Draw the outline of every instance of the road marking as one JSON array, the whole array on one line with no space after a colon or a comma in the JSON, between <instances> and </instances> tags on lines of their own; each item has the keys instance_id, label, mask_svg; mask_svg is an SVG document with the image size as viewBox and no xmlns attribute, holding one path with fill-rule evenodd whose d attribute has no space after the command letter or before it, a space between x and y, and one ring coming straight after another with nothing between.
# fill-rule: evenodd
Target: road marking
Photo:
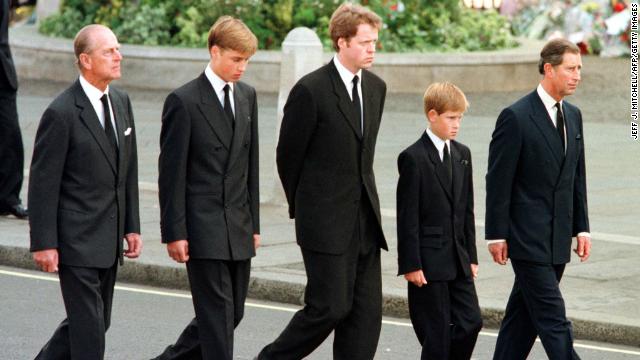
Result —
<instances>
[{"instance_id":1,"label":"road marking","mask_svg":"<svg viewBox=\"0 0 640 360\"><path fill-rule=\"evenodd\" d=\"M169 297L187 299L191 299L191 295L169 291L152 290L148 289L126 286L116 285L114 289L129 292ZM584 344L578 342L574 342L574 347L598 351L640 356L640 351L618 349L607 347ZM53 275L37 275L20 272L4 270L0 269L0 274L31 279L55 282L59 282L59 279ZM289 306L278 306L249 302L245 302L245 306L249 307L295 313L301 308L293 305ZM386 325L405 327L411 327L411 322L387 320L382 319L382 323ZM493 332L481 331L479 335L497 338L498 334ZM536 342L541 342L537 338Z\"/></svg>"}]
</instances>

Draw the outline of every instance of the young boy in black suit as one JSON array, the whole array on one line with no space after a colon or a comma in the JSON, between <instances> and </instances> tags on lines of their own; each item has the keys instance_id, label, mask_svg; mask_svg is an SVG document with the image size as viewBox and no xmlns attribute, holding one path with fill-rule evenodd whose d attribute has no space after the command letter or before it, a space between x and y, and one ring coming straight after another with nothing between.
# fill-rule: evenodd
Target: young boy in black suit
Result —
<instances>
[{"instance_id":1,"label":"young boy in black suit","mask_svg":"<svg viewBox=\"0 0 640 360\"><path fill-rule=\"evenodd\" d=\"M452 83L433 83L426 91L423 100L429 127L417 141L402 152L398 158L399 179L397 189L397 218L399 275L403 275L408 282L408 298L411 321L422 348L421 359L470 359L482 322L474 281L479 269L476 252L471 155L468 147L454 140L458 133L463 114L468 105L466 98L461 90Z\"/></svg>"}]
</instances>

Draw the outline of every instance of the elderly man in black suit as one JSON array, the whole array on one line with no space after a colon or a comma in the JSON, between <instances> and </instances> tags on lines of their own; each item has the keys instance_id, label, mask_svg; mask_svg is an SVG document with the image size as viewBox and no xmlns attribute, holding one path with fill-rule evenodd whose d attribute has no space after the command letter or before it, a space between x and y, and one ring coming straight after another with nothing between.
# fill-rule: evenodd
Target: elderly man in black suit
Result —
<instances>
[{"instance_id":1,"label":"elderly man in black suit","mask_svg":"<svg viewBox=\"0 0 640 360\"><path fill-rule=\"evenodd\" d=\"M10 0L2 0L1 4L0 21L0 216L11 215L22 219L27 218L28 212L22 205L19 195L23 180L24 152L22 138L18 118L16 103L16 95L18 86L16 73L8 40L8 30L10 18L9 4Z\"/></svg>"},{"instance_id":2,"label":"elderly man in black suit","mask_svg":"<svg viewBox=\"0 0 640 360\"><path fill-rule=\"evenodd\" d=\"M162 241L167 244L168 255L177 262L186 263L195 311L195 318L188 324L175 344L168 347L157 359L233 359L233 331L242 319L249 281L251 260L260 242L259 211L259 177L258 114L256 91L253 87L239 81L257 47L257 38L242 21L228 16L222 16L210 29L208 40L210 63L198 77L172 92L167 98L164 105L160 138L159 177Z\"/></svg>"},{"instance_id":3,"label":"elderly man in black suit","mask_svg":"<svg viewBox=\"0 0 640 360\"><path fill-rule=\"evenodd\" d=\"M498 337L494 359L525 359L538 335L550 359L579 359L573 348L572 327L566 316L565 307L559 285L565 266L570 260L572 237L577 237L576 252L582 261L586 261L590 254L591 243L589 232L585 171L584 136L581 111L563 98L574 93L581 78L582 63L579 48L567 40L557 39L547 43L541 51L539 70L543 77L537 89L503 110L497 120L489 151L488 171L486 177L486 238L489 242L489 250L495 262L504 265L509 257L516 277Z\"/></svg>"},{"instance_id":4,"label":"elderly man in black suit","mask_svg":"<svg viewBox=\"0 0 640 360\"><path fill-rule=\"evenodd\" d=\"M105 333L109 327L113 292L118 263L122 263L123 257L138 258L142 247L138 205L137 153L133 115L127 94L109 85L112 80L120 78L121 55L116 37L111 30L101 25L89 25L79 31L74 41L74 49L80 73L79 79L55 99L44 112L36 136L29 185L29 198L31 237L31 249L35 261L46 272L59 272L60 283L67 316L38 355L36 359L104 359ZM123 250L123 237L127 241L128 248Z\"/></svg>"},{"instance_id":5,"label":"elderly man in black suit","mask_svg":"<svg viewBox=\"0 0 640 360\"><path fill-rule=\"evenodd\" d=\"M376 142L386 94L386 84L367 69L372 66L381 20L376 14L358 5L343 4L332 15L329 29L336 54L330 63L300 79L290 92L285 108L277 150L277 168L288 200L290 217L295 219L297 241L301 248L308 280L305 293L305 308L296 313L281 335L260 352L259 359L301 359L313 351L331 332L335 332L333 354L335 359L373 359L376 350L381 326L381 279L380 248L388 249L381 226L378 196L372 167Z\"/></svg>"}]
</instances>

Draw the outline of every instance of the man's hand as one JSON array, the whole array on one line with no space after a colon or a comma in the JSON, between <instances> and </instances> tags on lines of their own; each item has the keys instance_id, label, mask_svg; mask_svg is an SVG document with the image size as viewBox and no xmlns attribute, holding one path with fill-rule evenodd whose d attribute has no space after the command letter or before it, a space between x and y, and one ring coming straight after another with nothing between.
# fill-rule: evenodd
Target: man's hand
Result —
<instances>
[{"instance_id":1,"label":"man's hand","mask_svg":"<svg viewBox=\"0 0 640 360\"><path fill-rule=\"evenodd\" d=\"M167 250L170 257L177 262L183 263L189 260L188 240L177 240L167 244Z\"/></svg>"},{"instance_id":2,"label":"man's hand","mask_svg":"<svg viewBox=\"0 0 640 360\"><path fill-rule=\"evenodd\" d=\"M506 265L508 258L508 247L506 242L497 242L488 245L489 251L493 258L494 262L495 262L501 265Z\"/></svg>"},{"instance_id":3,"label":"man's hand","mask_svg":"<svg viewBox=\"0 0 640 360\"><path fill-rule=\"evenodd\" d=\"M125 235L125 239L127 243L127 248L124 252L124 256L128 258L137 258L141 253L143 245L142 240L140 234L134 233L130 233Z\"/></svg>"},{"instance_id":4,"label":"man's hand","mask_svg":"<svg viewBox=\"0 0 640 360\"><path fill-rule=\"evenodd\" d=\"M48 272L58 272L58 264L59 258L57 249L47 249L45 250L35 251L32 255L35 262L43 271Z\"/></svg>"},{"instance_id":5,"label":"man's hand","mask_svg":"<svg viewBox=\"0 0 640 360\"><path fill-rule=\"evenodd\" d=\"M254 249L256 250L260 247L261 243L261 239L260 234L253 234L253 239Z\"/></svg>"},{"instance_id":6,"label":"man's hand","mask_svg":"<svg viewBox=\"0 0 640 360\"><path fill-rule=\"evenodd\" d=\"M580 257L581 262L585 261L589 258L591 249L591 241L590 237L584 236L578 236L577 239L577 245L575 250L574 248L574 252Z\"/></svg>"},{"instance_id":7,"label":"man's hand","mask_svg":"<svg viewBox=\"0 0 640 360\"><path fill-rule=\"evenodd\" d=\"M422 270L418 270L404 274L404 278L408 281L419 287L423 287L422 286L427 284L427 281Z\"/></svg>"},{"instance_id":8,"label":"man's hand","mask_svg":"<svg viewBox=\"0 0 640 360\"><path fill-rule=\"evenodd\" d=\"M472 262L471 267L471 272L474 280L475 279L479 276L478 275L479 265L477 264L473 264Z\"/></svg>"}]
</instances>

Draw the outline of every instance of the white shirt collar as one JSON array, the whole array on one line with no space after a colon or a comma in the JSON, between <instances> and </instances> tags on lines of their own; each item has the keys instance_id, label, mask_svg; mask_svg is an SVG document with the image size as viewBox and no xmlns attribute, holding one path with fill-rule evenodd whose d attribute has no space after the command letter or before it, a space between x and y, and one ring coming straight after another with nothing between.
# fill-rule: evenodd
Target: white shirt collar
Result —
<instances>
[{"instance_id":1,"label":"white shirt collar","mask_svg":"<svg viewBox=\"0 0 640 360\"><path fill-rule=\"evenodd\" d=\"M204 73L207 78L211 84L217 94L224 93L223 87L228 84L230 86L230 90L233 94L234 87L234 83L231 82L227 83L216 74L211 68L211 62L206 67Z\"/></svg>"},{"instance_id":2,"label":"white shirt collar","mask_svg":"<svg viewBox=\"0 0 640 360\"><path fill-rule=\"evenodd\" d=\"M555 114L556 110L555 105L557 102L552 96L548 94L541 84L539 84L536 90L545 107L549 113L551 113ZM563 100L559 101L561 106L562 106L562 101ZM551 118L554 119L554 117Z\"/></svg>"},{"instance_id":3,"label":"white shirt collar","mask_svg":"<svg viewBox=\"0 0 640 360\"><path fill-rule=\"evenodd\" d=\"M100 101L100 100L104 94L109 94L109 86L107 86L104 92L103 92L91 84L80 74L79 79L82 88L85 93L90 100L91 101Z\"/></svg>"},{"instance_id":4,"label":"white shirt collar","mask_svg":"<svg viewBox=\"0 0 640 360\"><path fill-rule=\"evenodd\" d=\"M351 96L352 92L353 84L353 78L357 75L359 79L358 85L359 85L361 89L362 78L362 72L361 68L355 75L342 64L340 62L336 53L333 58L334 64L350 96Z\"/></svg>"},{"instance_id":5,"label":"white shirt collar","mask_svg":"<svg viewBox=\"0 0 640 360\"><path fill-rule=\"evenodd\" d=\"M427 128L426 132L438 151L441 161L443 158L443 153L445 144L446 142L450 154L450 141L449 139L445 140L443 140L433 133L431 129Z\"/></svg>"}]
</instances>

